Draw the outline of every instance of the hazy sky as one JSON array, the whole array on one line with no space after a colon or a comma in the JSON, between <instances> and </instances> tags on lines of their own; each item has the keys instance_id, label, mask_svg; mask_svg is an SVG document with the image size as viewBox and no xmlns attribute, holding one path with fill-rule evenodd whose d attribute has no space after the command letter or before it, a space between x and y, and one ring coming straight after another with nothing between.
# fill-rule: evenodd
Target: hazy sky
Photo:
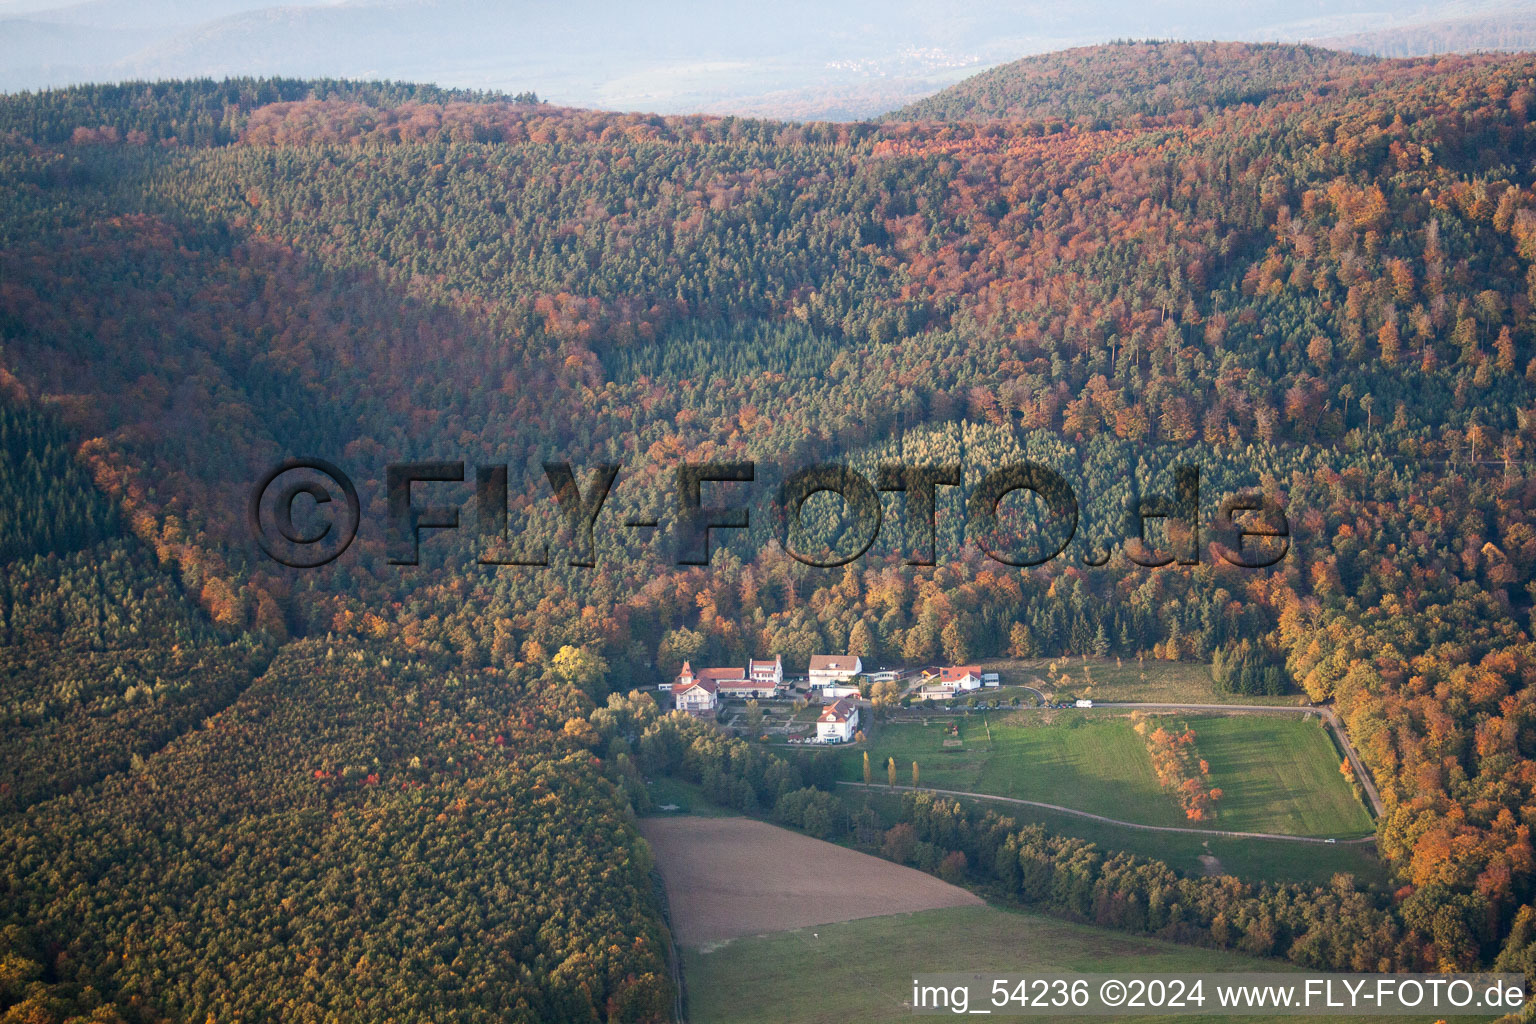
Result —
<instances>
[{"instance_id":1,"label":"hazy sky","mask_svg":"<svg viewBox=\"0 0 1536 1024\"><path fill-rule=\"evenodd\" d=\"M1302 40L1498 13L1536 11L1536 0L1494 0L1432 4L1385 0L1045 0L1034 2L930 0L777 0L771 3L651 2L486 3L481 0L352 0L265 5L251 0L97 0L65 4L47 0L0 0L0 91L91 81L246 74L389 78L537 93L558 103L623 109L736 111L799 116L861 116L885 110L994 64L1032 53L1119 38Z\"/></svg>"}]
</instances>

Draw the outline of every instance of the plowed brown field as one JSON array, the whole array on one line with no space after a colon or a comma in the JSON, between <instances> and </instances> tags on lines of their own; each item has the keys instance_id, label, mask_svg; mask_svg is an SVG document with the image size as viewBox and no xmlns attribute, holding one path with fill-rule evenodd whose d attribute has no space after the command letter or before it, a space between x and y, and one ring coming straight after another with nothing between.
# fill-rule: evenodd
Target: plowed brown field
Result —
<instances>
[{"instance_id":1,"label":"plowed brown field","mask_svg":"<svg viewBox=\"0 0 1536 1024\"><path fill-rule=\"evenodd\" d=\"M652 847L667 888L675 940L686 947L729 939L859 918L983 903L976 895L922 872L749 818L676 817L642 819L639 828Z\"/></svg>"}]
</instances>

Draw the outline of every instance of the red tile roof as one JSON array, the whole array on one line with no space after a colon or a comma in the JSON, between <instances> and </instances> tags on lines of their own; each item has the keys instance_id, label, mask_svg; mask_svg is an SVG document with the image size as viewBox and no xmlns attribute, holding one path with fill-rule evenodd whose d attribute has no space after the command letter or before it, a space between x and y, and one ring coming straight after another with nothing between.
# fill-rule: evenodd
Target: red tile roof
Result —
<instances>
[{"instance_id":1,"label":"red tile roof","mask_svg":"<svg viewBox=\"0 0 1536 1024\"><path fill-rule=\"evenodd\" d=\"M828 723L838 723L848 721L856 710L856 706L849 698L841 698L832 704L825 706L823 712L817 721Z\"/></svg>"},{"instance_id":2,"label":"red tile roof","mask_svg":"<svg viewBox=\"0 0 1536 1024\"><path fill-rule=\"evenodd\" d=\"M965 666L946 667L941 670L940 677L942 682L957 682L969 675L979 679L981 675L979 666L969 665Z\"/></svg>"},{"instance_id":3,"label":"red tile roof","mask_svg":"<svg viewBox=\"0 0 1536 1024\"><path fill-rule=\"evenodd\" d=\"M759 681L748 679L737 678L726 680L719 680L717 684L720 689L725 690L731 689L758 690L768 687L770 684L765 681Z\"/></svg>"}]
</instances>

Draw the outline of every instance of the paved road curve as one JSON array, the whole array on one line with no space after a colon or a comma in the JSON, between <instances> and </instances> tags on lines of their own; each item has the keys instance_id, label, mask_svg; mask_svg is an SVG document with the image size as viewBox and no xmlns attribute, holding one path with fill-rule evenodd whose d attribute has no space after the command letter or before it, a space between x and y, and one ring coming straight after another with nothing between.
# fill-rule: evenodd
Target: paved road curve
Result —
<instances>
[{"instance_id":1,"label":"paved road curve","mask_svg":"<svg viewBox=\"0 0 1536 1024\"><path fill-rule=\"evenodd\" d=\"M896 791L923 791L943 795L988 800L1041 808L1114 825L1147 831L1236 838L1272 840L1328 845L1329 839L1278 834L1161 826L1125 821L1067 807L1031 800L964 791L959 791L929 787L891 786L882 784L839 781L839 785L877 790ZM1356 838L1335 840L1339 845L1375 843L1375 835Z\"/></svg>"}]
</instances>

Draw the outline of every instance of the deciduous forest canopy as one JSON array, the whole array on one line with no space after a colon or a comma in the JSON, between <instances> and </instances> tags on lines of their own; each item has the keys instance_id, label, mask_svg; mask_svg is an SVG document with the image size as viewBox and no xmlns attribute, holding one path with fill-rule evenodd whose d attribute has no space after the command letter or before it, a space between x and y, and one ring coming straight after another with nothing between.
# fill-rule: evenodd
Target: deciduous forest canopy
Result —
<instances>
[{"instance_id":1,"label":"deciduous forest canopy","mask_svg":"<svg viewBox=\"0 0 1536 1024\"><path fill-rule=\"evenodd\" d=\"M910 663L1081 653L1213 662L1223 689L1331 699L1382 792L1379 840L1392 885L1229 886L933 801L914 801L896 857L937 870L945 855L1055 913L1179 939L1353 970L1495 967L1536 972L1536 643L1532 643L1536 529L1536 56L1385 60L1272 44L1126 44L1064 52L996 69L875 123L835 124L607 113L413 85L272 80L130 84L0 96L0 1004L28 1020L666 1020L672 1011L664 926L631 812L646 801L640 772L683 773L729 804L832 835L843 825L831 781L625 695L694 665L850 650ZM721 541L710 567L678 568L661 549L601 526L596 568L478 566L470 529L426 533L419 567L388 565L382 528L386 463L429 458L508 466L513 517L552 523L543 461L622 465L601 524L670 511L678 462L756 459L767 475L821 460L872 468L894 458L981 471L1028 456L1066 475L1082 502L1083 529L1062 560L1016 570L961 542L961 493L940 501L938 565L914 568L888 540L845 569L808 569L761 537ZM1133 494L1167 492L1175 463L1198 462L1206 497L1254 487L1285 504L1293 536L1288 558L1260 572L1228 566L1201 535L1199 566L1085 565L1114 536ZM263 556L244 526L248 488L291 455L324 456L355 478L365 509L358 543L324 569L291 571Z\"/></svg>"}]
</instances>

